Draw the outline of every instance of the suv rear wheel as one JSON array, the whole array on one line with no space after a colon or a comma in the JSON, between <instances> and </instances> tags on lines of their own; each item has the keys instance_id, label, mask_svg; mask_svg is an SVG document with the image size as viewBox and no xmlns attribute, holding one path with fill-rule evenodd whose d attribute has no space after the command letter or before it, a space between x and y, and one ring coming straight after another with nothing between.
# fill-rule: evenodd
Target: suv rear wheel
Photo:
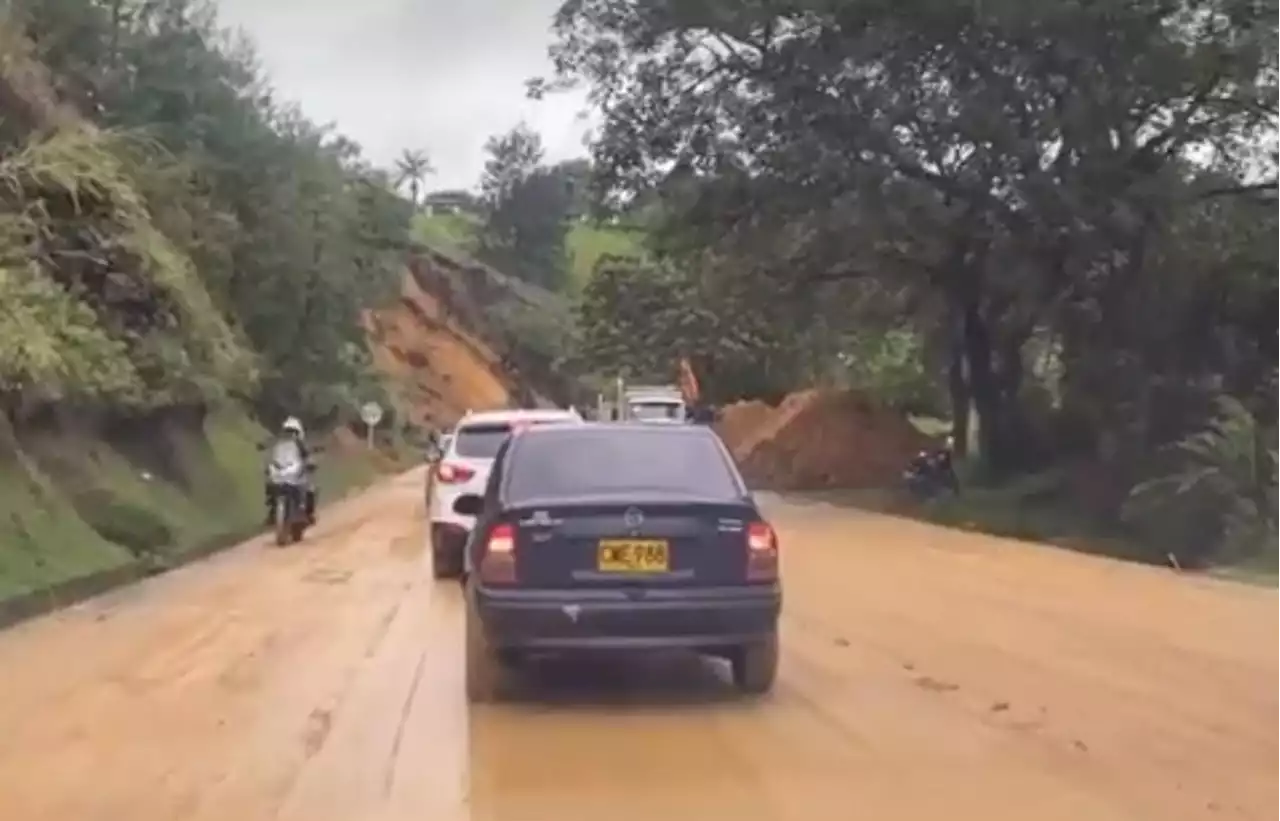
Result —
<instances>
[{"instance_id":1,"label":"suv rear wheel","mask_svg":"<svg viewBox=\"0 0 1280 821\"><path fill-rule=\"evenodd\" d=\"M431 543L432 553L432 573L434 579L457 579L462 576L464 568L464 558L465 536L460 538L444 527L433 526Z\"/></svg>"},{"instance_id":2,"label":"suv rear wheel","mask_svg":"<svg viewBox=\"0 0 1280 821\"><path fill-rule=\"evenodd\" d=\"M741 692L751 695L763 695L771 690L776 679L779 657L778 637L776 633L766 638L741 646L732 653L730 660L734 683Z\"/></svg>"}]
</instances>

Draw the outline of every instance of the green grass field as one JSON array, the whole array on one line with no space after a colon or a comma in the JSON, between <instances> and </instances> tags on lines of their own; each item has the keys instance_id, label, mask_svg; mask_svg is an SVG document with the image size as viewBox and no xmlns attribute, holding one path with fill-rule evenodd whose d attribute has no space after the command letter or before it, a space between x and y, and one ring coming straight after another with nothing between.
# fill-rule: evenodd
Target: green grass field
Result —
<instances>
[{"instance_id":1,"label":"green grass field","mask_svg":"<svg viewBox=\"0 0 1280 821\"><path fill-rule=\"evenodd\" d=\"M641 254L642 247L635 232L583 222L572 225L567 238L567 249L570 259L570 283L574 291L580 290L589 279L599 259L608 254L631 256ZM470 214L419 214L414 221L414 238L440 251L470 255L474 252L474 237L480 221Z\"/></svg>"},{"instance_id":2,"label":"green grass field","mask_svg":"<svg viewBox=\"0 0 1280 821\"><path fill-rule=\"evenodd\" d=\"M474 236L478 223L477 218L467 213L451 214L417 214L414 219L413 227L414 239L446 253L469 255L474 251Z\"/></svg>"},{"instance_id":3,"label":"green grass field","mask_svg":"<svg viewBox=\"0 0 1280 821\"><path fill-rule=\"evenodd\" d=\"M571 229L567 242L571 263L571 282L575 290L580 290L590 278L599 259L606 255L639 256L644 252L637 233L620 229L580 222Z\"/></svg>"}]
</instances>

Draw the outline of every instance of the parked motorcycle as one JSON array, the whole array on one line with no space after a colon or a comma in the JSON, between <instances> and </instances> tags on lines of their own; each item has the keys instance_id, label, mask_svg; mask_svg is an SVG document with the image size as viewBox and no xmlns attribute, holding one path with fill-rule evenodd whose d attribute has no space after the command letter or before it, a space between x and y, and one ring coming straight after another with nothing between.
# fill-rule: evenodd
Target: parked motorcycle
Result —
<instances>
[{"instance_id":1,"label":"parked motorcycle","mask_svg":"<svg viewBox=\"0 0 1280 821\"><path fill-rule=\"evenodd\" d=\"M959 493L959 481L954 469L951 443L949 439L946 446L931 450L922 450L913 458L903 474L903 481L909 492L921 500L929 500L945 493Z\"/></svg>"},{"instance_id":2,"label":"parked motorcycle","mask_svg":"<svg viewBox=\"0 0 1280 821\"><path fill-rule=\"evenodd\" d=\"M276 544L282 546L299 541L310 523L306 502L314 468L304 458L297 442L287 439L277 442L272 446L266 468L266 483Z\"/></svg>"}]
</instances>

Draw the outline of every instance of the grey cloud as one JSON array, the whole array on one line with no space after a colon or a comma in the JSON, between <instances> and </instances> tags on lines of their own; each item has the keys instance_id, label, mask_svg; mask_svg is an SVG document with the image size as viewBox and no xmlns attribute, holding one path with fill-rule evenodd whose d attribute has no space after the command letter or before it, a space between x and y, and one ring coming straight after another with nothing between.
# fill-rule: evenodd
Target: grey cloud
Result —
<instances>
[{"instance_id":1,"label":"grey cloud","mask_svg":"<svg viewBox=\"0 0 1280 821\"><path fill-rule=\"evenodd\" d=\"M218 0L224 24L242 28L255 40L263 65L281 96L299 103L312 120L334 123L340 131L359 142L373 161L386 166L405 148L427 149L438 171L432 187L470 187L483 167L484 139L524 119L543 135L551 160L584 155L582 140L588 125L576 116L586 106L582 95L562 95L538 103L524 98L524 80L549 69L546 59L550 20L560 0L312 0Z\"/></svg>"}]
</instances>

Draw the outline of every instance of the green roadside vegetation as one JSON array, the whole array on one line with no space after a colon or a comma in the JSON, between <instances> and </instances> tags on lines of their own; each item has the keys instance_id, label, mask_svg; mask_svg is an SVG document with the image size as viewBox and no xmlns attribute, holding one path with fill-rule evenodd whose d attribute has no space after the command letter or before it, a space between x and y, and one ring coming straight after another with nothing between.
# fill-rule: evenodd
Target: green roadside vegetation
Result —
<instances>
[{"instance_id":1,"label":"green roadside vegetation","mask_svg":"<svg viewBox=\"0 0 1280 821\"><path fill-rule=\"evenodd\" d=\"M930 425L929 434L954 433L965 490L961 497L907 510L935 521L1185 568L1237 568L1274 573L1277 562L1277 290L1276 21L1273 7L1197 0L1175 6L1147 0L1121 5L1048 0L1008 7L979 2L803 3L786 9L713 0L692 13L645 2L627 9L566 2L555 19L552 56L559 74L530 83L535 95L573 86L606 100L582 191L601 220L642 223L634 257L600 256L577 290L576 325L566 359L580 372L667 380L678 358L689 358L711 403L777 398L804 387L853 388Z\"/></svg>"},{"instance_id":2,"label":"green roadside vegetation","mask_svg":"<svg viewBox=\"0 0 1280 821\"><path fill-rule=\"evenodd\" d=\"M637 258L644 255L643 235L634 230L586 222L575 225L569 232L567 243L572 264L570 280L575 292L581 292L602 260L612 257Z\"/></svg>"},{"instance_id":3,"label":"green roadside vegetation","mask_svg":"<svg viewBox=\"0 0 1280 821\"><path fill-rule=\"evenodd\" d=\"M89 0L17 0L0 11L0 325L0 603L115 569L157 570L254 532L262 516L261 457L255 446L288 415L300 416L316 441L356 420L360 403L374 399L389 409L387 428L396 432L381 453L333 449L321 457L320 490L328 500L403 462L395 442L413 435L396 414L396 399L373 365L360 316L399 294L413 207L395 191L391 176L367 163L356 144L308 120L271 91L249 46L218 27L215 3L204 0L98 3Z\"/></svg>"},{"instance_id":4,"label":"green roadside vegetation","mask_svg":"<svg viewBox=\"0 0 1280 821\"><path fill-rule=\"evenodd\" d=\"M0 459L0 532L5 540L0 555L0 602L75 579L130 567L143 574L170 567L191 557L254 535L262 529L262 457L256 446L270 437L268 432L239 411L229 408L202 420L157 422L133 432L118 432L109 438L90 431L54 430L27 432L20 445L11 441ZM318 492L326 505L365 485L390 468L410 465L411 448L384 441L377 451L329 449L319 455Z\"/></svg>"},{"instance_id":5,"label":"green roadside vegetation","mask_svg":"<svg viewBox=\"0 0 1280 821\"><path fill-rule=\"evenodd\" d=\"M784 8L714 0L689 13L659 4L561 4L551 50L558 75L530 82L534 97L575 86L608 101L586 160L546 163L541 140L522 123L490 139L477 193L437 192L467 215L419 217L414 234L425 243L447 245L573 302L573 323L513 322L524 336L536 336L552 371L575 374L580 402L614 377L666 381L681 358L689 359L711 404L778 398L807 387L849 388L954 434L965 493L910 512L939 521L1187 568L1276 567L1277 365L1277 25L1272 5L1142 0L1120 6L1055 0L1000 7L974 0L810 3ZM408 180L424 167L406 156Z\"/></svg>"},{"instance_id":6,"label":"green roadside vegetation","mask_svg":"<svg viewBox=\"0 0 1280 821\"><path fill-rule=\"evenodd\" d=\"M0 600L85 575L132 564L161 568L181 558L184 552L250 534L261 520L261 458L254 446L266 433L243 416L227 413L194 426L173 425L151 430L152 442L134 438L122 446L85 433L54 431L27 434L20 445L9 449L0 472L0 519L3 523L5 549L0 552Z\"/></svg>"},{"instance_id":7,"label":"green roadside vegetation","mask_svg":"<svg viewBox=\"0 0 1280 821\"><path fill-rule=\"evenodd\" d=\"M569 294L577 294L586 285L599 262L608 256L638 257L644 254L643 236L636 231L593 222L586 219L573 222L568 228L564 239L567 258L567 273L565 289ZM474 257L483 225L482 218L467 212L445 212L433 214L419 214L414 219L413 237L426 245L450 253Z\"/></svg>"}]
</instances>

